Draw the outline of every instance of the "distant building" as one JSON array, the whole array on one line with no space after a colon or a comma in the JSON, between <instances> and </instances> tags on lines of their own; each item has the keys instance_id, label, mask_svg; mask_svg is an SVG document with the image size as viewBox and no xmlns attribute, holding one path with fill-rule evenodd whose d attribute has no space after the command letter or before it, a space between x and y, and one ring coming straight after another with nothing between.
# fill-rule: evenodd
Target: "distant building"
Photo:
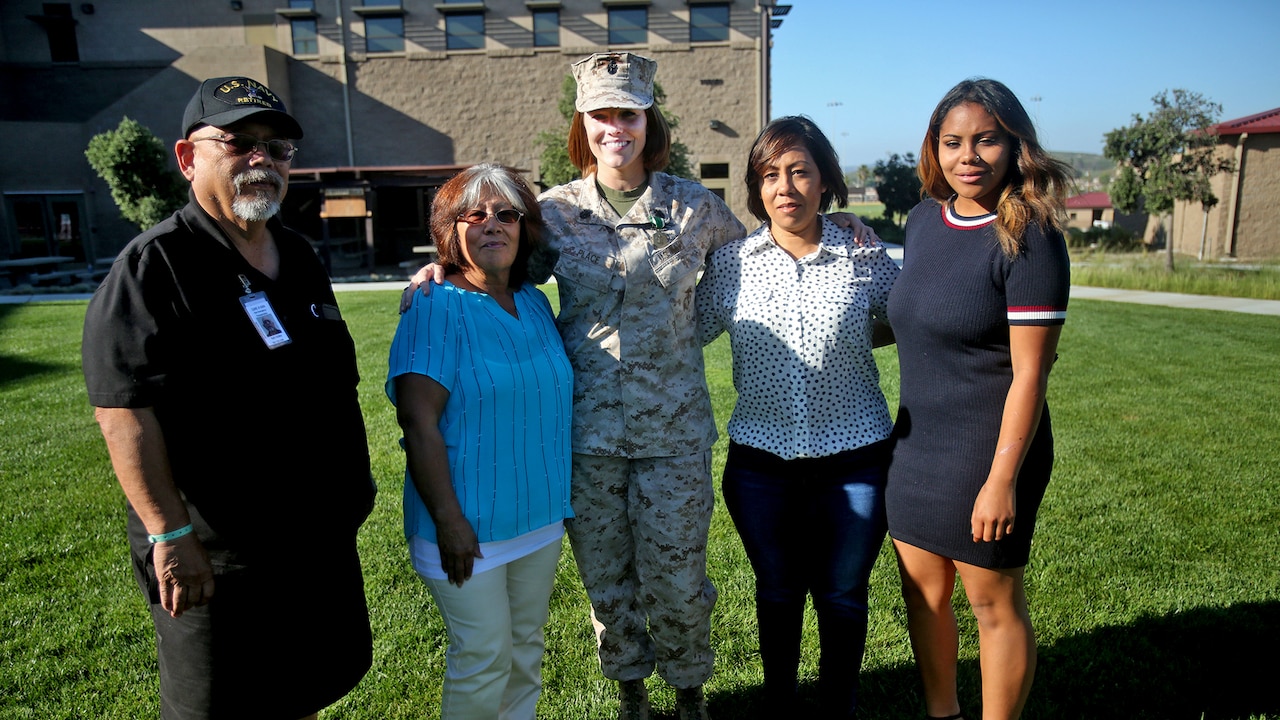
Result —
<instances>
[{"instance_id":1,"label":"distant building","mask_svg":"<svg viewBox=\"0 0 1280 720\"><path fill-rule=\"evenodd\" d=\"M1269 259L1280 258L1280 107L1257 114L1216 124L1212 129L1221 137L1216 152L1235 160L1235 173L1217 175L1212 180L1212 190L1219 202L1207 211L1197 202L1179 202L1175 205L1172 224L1173 247L1176 252L1208 258Z\"/></svg>"},{"instance_id":2,"label":"distant building","mask_svg":"<svg viewBox=\"0 0 1280 720\"><path fill-rule=\"evenodd\" d=\"M849 187L849 204L873 204L879 202L879 198L878 193L875 187L864 186L862 187Z\"/></svg>"},{"instance_id":3,"label":"distant building","mask_svg":"<svg viewBox=\"0 0 1280 720\"><path fill-rule=\"evenodd\" d=\"M693 170L751 226L741 176L750 144L769 116L769 43L773 3L766 0L265 0L142 0L72 3L6 0L0 6L0 85L7 100L0 108L0 124L7 141L0 177L0 259L63 254L87 262L113 257L138 229L121 219L108 190L83 157L90 138L129 117L150 128L170 148L177 137L184 106L202 78L243 74L262 81L281 95L307 132L293 166L285 220L360 267L385 266L410 258L425 241L431 192L461 167L488 160L521 168L535 184L540 180L537 134L564 124L557 107L571 63L595 51L624 50L654 57L667 108L681 120L675 137L690 149Z\"/></svg>"},{"instance_id":4,"label":"distant building","mask_svg":"<svg viewBox=\"0 0 1280 720\"><path fill-rule=\"evenodd\" d=\"M1114 225L1121 227L1137 235L1142 234L1147 223L1147 216L1142 213L1127 214L1116 212L1108 193L1103 191L1085 193L1068 198L1066 202L1067 216L1067 227L1086 231L1094 227L1108 228Z\"/></svg>"}]
</instances>

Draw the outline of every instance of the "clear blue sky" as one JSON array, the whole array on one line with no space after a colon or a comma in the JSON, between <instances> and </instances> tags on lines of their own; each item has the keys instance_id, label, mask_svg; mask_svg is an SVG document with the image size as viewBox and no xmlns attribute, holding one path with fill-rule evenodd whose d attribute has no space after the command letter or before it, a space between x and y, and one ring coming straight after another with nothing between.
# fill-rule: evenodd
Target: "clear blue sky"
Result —
<instances>
[{"instance_id":1,"label":"clear blue sky","mask_svg":"<svg viewBox=\"0 0 1280 720\"><path fill-rule=\"evenodd\" d=\"M1130 123L1134 113L1148 114L1153 96L1166 89L1186 88L1222 105L1221 120L1237 118L1280 107L1280 0L1076 0L984 0L968 3L938 0L776 0L793 8L774 32L772 116L803 114L812 118L833 142L844 166L869 165L891 153L918 152L930 113L947 90L966 77L983 76L1000 80L1016 93L1036 122L1042 144L1054 151L1102 153L1104 133Z\"/></svg>"}]
</instances>

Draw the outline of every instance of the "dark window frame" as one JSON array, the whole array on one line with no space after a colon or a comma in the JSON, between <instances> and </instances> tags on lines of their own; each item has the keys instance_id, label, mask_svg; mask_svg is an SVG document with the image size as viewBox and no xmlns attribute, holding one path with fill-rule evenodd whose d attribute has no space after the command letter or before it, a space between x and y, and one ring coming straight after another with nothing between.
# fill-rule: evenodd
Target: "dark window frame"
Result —
<instances>
[{"instance_id":1,"label":"dark window frame","mask_svg":"<svg viewBox=\"0 0 1280 720\"><path fill-rule=\"evenodd\" d=\"M486 42L484 12L463 12L446 14L446 50L481 50L485 48ZM473 24L477 19L479 23L479 31L475 33L475 26L467 27L468 24ZM470 32L457 32L461 29L466 29Z\"/></svg>"},{"instance_id":2,"label":"dark window frame","mask_svg":"<svg viewBox=\"0 0 1280 720\"><path fill-rule=\"evenodd\" d=\"M644 44L648 43L648 35L649 23L647 6L621 6L608 8L608 45ZM642 21L636 23L636 17ZM629 26L620 27L624 23Z\"/></svg>"},{"instance_id":3,"label":"dark window frame","mask_svg":"<svg viewBox=\"0 0 1280 720\"><path fill-rule=\"evenodd\" d=\"M319 53L318 44L318 23L315 17L309 18L291 18L290 23L293 51L293 55L314 55Z\"/></svg>"},{"instance_id":4,"label":"dark window frame","mask_svg":"<svg viewBox=\"0 0 1280 720\"><path fill-rule=\"evenodd\" d=\"M389 53L404 52L405 48L404 17L398 14L388 14L384 15L368 15L364 17L366 53ZM371 32L371 28L378 28L378 33L375 37Z\"/></svg>"},{"instance_id":5,"label":"dark window frame","mask_svg":"<svg viewBox=\"0 0 1280 720\"><path fill-rule=\"evenodd\" d=\"M558 8L549 8L547 9L535 9L531 10L533 47L560 47L560 12Z\"/></svg>"},{"instance_id":6,"label":"dark window frame","mask_svg":"<svg viewBox=\"0 0 1280 720\"><path fill-rule=\"evenodd\" d=\"M730 3L709 3L689 6L690 28L690 42L724 42L729 40L730 18ZM716 11L716 17L710 17L710 11Z\"/></svg>"}]
</instances>

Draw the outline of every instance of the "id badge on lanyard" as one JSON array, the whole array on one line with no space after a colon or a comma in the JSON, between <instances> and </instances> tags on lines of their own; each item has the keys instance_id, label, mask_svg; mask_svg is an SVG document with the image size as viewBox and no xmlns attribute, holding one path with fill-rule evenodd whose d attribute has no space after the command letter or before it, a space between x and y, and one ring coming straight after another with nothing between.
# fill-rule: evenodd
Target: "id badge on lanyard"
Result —
<instances>
[{"instance_id":1,"label":"id badge on lanyard","mask_svg":"<svg viewBox=\"0 0 1280 720\"><path fill-rule=\"evenodd\" d=\"M239 278L247 294L239 299L246 314L266 346L272 349L291 343L291 339L270 302L265 292L250 292L250 282L243 274Z\"/></svg>"}]
</instances>

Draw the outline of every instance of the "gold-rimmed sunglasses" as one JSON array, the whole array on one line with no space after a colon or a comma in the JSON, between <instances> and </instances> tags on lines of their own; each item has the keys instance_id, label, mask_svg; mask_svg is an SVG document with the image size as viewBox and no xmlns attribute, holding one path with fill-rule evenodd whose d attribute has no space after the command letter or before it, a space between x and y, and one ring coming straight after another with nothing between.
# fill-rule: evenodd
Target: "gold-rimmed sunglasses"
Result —
<instances>
[{"instance_id":1,"label":"gold-rimmed sunglasses","mask_svg":"<svg viewBox=\"0 0 1280 720\"><path fill-rule=\"evenodd\" d=\"M479 225L487 221L489 217L494 217L502 224L513 224L519 222L523 217L523 213L512 208L508 208L491 213L478 209L472 210L457 216L456 220L472 225Z\"/></svg>"}]
</instances>

